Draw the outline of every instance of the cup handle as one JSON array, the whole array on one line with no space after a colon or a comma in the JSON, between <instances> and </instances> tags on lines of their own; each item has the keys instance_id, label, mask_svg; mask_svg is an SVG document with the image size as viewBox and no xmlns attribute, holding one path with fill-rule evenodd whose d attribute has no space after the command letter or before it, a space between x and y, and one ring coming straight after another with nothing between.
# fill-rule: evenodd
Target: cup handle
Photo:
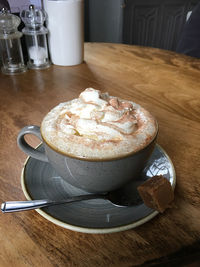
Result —
<instances>
[{"instance_id":1,"label":"cup handle","mask_svg":"<svg viewBox=\"0 0 200 267\"><path fill-rule=\"evenodd\" d=\"M27 134L32 134L39 138L42 142L43 141L40 133L40 127L32 125L28 126L27 126L22 129L21 130L18 135L17 139L17 143L20 149L27 154L32 157L39 160L46 162L48 162L48 159L45 153L43 152L41 152L30 146L25 140L24 136Z\"/></svg>"}]
</instances>

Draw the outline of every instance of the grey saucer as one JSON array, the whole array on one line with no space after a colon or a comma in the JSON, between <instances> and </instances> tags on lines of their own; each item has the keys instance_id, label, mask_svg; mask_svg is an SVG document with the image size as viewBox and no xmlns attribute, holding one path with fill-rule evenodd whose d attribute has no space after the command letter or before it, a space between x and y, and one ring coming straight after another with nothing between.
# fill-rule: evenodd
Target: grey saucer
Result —
<instances>
[{"instance_id":1,"label":"grey saucer","mask_svg":"<svg viewBox=\"0 0 200 267\"><path fill-rule=\"evenodd\" d=\"M136 190L137 186L145 180L155 175L162 174L169 180L173 188L175 187L176 179L175 171L172 162L164 150L158 145L156 145L155 149L144 170L139 180L132 182L129 186L133 189L133 193L135 196L135 205L131 207L117 207L111 204L109 201L97 199L50 207L36 210L48 220L58 225L71 230L87 233L109 233L127 230L138 226L148 221L158 214L158 212L146 207L140 198ZM26 162L22 172L21 181L23 192L28 200L37 199L52 199L54 200L63 199L69 196L83 194L87 194L86 192L72 186L62 179L49 164L29 157ZM41 144L37 149L40 150L44 150Z\"/></svg>"}]
</instances>

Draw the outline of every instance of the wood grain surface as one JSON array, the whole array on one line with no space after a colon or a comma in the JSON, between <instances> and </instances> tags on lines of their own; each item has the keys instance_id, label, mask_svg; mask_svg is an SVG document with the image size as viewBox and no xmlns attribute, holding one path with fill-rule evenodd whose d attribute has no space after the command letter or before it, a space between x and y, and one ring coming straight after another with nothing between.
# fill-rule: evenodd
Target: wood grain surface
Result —
<instances>
[{"instance_id":1,"label":"wood grain surface","mask_svg":"<svg viewBox=\"0 0 200 267\"><path fill-rule=\"evenodd\" d=\"M119 233L94 235L75 232L57 226L43 218L35 211L31 211L8 214L0 214L0 267L15 266L80 266L84 267L103 266L121 266L150 265L167 262L176 259L178 264L190 258L198 260L200 247L200 175L199 161L200 147L200 60L157 49L116 44L109 44L87 43L85 47L85 62L81 65L70 67L61 67L53 65L48 69L39 71L29 70L24 74L12 76L0 75L0 201L15 200L25 200L20 183L20 176L23 164L27 156L17 147L16 140L19 130L26 125L32 124L40 125L43 117L50 109L59 103L77 97L81 91L88 87L93 87L117 96L137 102L152 112L158 120L159 126L158 142L167 152L174 164L177 176L177 185L175 191L175 200L172 208L138 228ZM34 137L28 137L32 145L36 146L38 142Z\"/></svg>"}]
</instances>

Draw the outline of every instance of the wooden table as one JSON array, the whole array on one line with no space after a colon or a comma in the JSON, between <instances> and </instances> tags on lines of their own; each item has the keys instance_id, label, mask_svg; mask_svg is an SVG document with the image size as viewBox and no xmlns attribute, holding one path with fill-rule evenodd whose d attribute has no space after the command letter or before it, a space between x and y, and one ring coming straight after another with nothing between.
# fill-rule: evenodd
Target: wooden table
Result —
<instances>
[{"instance_id":1,"label":"wooden table","mask_svg":"<svg viewBox=\"0 0 200 267\"><path fill-rule=\"evenodd\" d=\"M132 100L144 106L155 115L159 123L159 131L158 142L167 152L174 164L177 176L177 185L175 191L175 199L173 207L140 227L123 232L97 235L74 232L57 226L40 216L36 211L32 211L8 214L0 214L0 266L4 267L9 266L79 266L83 267L94 266L119 266L150 265L162 263L178 264L182 261L186 264L194 260L198 262L200 255L200 181L199 156L200 140L199 136L200 104L200 60L157 49L115 44L99 44L91 43L85 45L85 62L79 66L67 67L52 66L48 69L39 71L29 70L24 74L12 76L0 75L0 201L25 199L20 184L20 176L23 164L27 156L17 147L16 140L19 130L26 125L32 124L39 125L44 115L53 107L59 103L77 97L82 90L88 87L92 87L106 91L113 95ZM31 145L37 145L38 141L34 138L30 138Z\"/></svg>"}]
</instances>

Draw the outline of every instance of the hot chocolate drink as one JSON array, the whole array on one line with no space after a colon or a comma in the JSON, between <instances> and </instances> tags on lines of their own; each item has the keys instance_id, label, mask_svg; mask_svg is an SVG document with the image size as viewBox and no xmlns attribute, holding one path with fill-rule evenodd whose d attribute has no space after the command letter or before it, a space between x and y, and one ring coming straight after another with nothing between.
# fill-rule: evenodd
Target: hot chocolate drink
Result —
<instances>
[{"instance_id":1,"label":"hot chocolate drink","mask_svg":"<svg viewBox=\"0 0 200 267\"><path fill-rule=\"evenodd\" d=\"M69 156L81 159L102 160L116 159L133 154L145 147L154 140L157 133L157 123L153 116L146 110L136 103L118 98L91 88L88 88L80 94L78 98L58 105L49 112L44 118L41 125L41 133L44 140L52 149Z\"/></svg>"}]
</instances>

